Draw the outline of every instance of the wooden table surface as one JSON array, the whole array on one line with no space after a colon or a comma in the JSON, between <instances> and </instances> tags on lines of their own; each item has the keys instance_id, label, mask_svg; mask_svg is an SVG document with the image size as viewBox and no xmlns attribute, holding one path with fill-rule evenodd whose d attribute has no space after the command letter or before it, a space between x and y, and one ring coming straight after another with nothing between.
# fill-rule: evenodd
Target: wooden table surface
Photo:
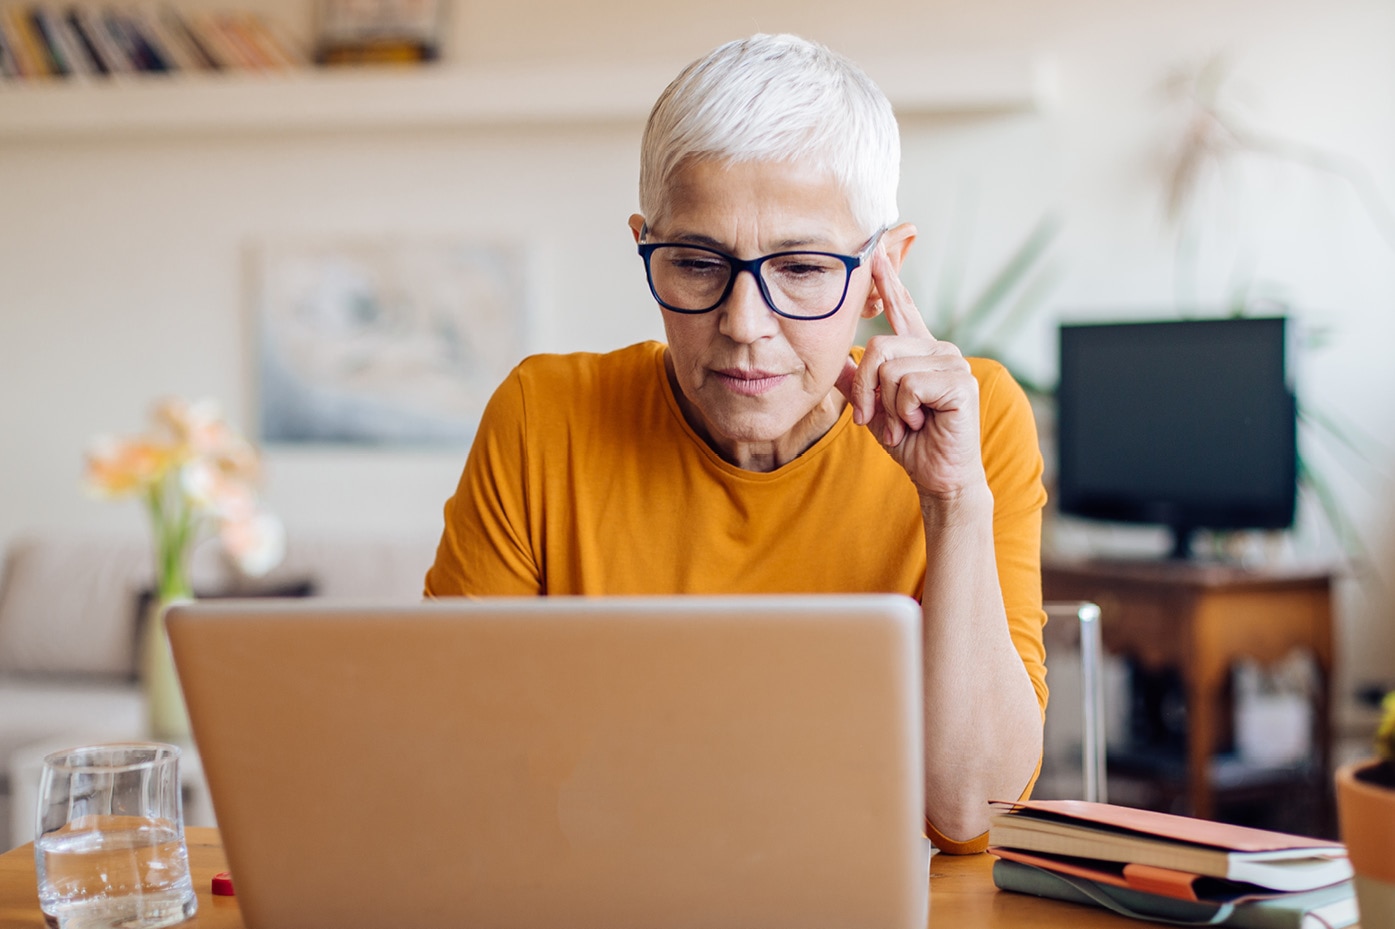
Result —
<instances>
[{"instance_id":1,"label":"wooden table surface","mask_svg":"<svg viewBox=\"0 0 1395 929\"><path fill-rule=\"evenodd\" d=\"M985 854L969 856L935 855L931 869L931 922L935 929L1031 927L1035 929L1106 929L1137 928L1142 924L1097 909L996 890L991 879L992 856ZM190 827L186 831L193 881L198 894L198 913L185 925L192 929L245 929L234 897L213 897L210 890L212 876L227 867L219 834L216 829ZM32 845L25 845L0 855L0 929L41 929L47 925L38 906Z\"/></svg>"}]
</instances>

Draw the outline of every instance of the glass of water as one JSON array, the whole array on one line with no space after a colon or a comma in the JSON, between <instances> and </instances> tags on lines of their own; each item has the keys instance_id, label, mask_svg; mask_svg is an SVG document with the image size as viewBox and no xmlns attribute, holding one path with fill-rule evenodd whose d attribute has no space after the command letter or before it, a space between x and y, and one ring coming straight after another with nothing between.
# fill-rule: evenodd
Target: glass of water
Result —
<instances>
[{"instance_id":1,"label":"glass of water","mask_svg":"<svg viewBox=\"0 0 1395 929\"><path fill-rule=\"evenodd\" d=\"M154 929L181 922L195 913L197 901L190 876L183 826L178 747L160 743L117 743L77 748L53 753L45 758L40 786L35 848L39 901L48 921L62 929Z\"/></svg>"}]
</instances>

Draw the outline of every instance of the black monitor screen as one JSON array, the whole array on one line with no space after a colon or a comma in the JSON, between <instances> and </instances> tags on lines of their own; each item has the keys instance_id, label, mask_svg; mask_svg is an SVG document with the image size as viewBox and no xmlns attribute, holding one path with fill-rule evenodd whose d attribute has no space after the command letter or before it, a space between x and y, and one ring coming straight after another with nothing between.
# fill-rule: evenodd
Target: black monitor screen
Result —
<instances>
[{"instance_id":1,"label":"black monitor screen","mask_svg":"<svg viewBox=\"0 0 1395 929\"><path fill-rule=\"evenodd\" d=\"M1169 526L1178 537L1173 555L1183 555L1192 529L1274 529L1292 525L1296 495L1296 406L1286 372L1286 320L1281 318L1237 318L1113 324L1063 325L1060 331L1060 377L1058 391L1059 508L1065 513L1082 517Z\"/></svg>"}]
</instances>

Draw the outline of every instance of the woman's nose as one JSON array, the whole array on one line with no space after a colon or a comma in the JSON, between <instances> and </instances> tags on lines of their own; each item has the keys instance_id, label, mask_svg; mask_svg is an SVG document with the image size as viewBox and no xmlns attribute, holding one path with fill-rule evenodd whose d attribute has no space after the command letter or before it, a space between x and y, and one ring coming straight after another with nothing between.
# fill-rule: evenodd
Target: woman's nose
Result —
<instances>
[{"instance_id":1,"label":"woman's nose","mask_svg":"<svg viewBox=\"0 0 1395 929\"><path fill-rule=\"evenodd\" d=\"M723 334L737 342L751 342L779 331L779 318L765 301L754 273L744 270L738 271L729 296L715 311L721 314L720 329Z\"/></svg>"}]
</instances>

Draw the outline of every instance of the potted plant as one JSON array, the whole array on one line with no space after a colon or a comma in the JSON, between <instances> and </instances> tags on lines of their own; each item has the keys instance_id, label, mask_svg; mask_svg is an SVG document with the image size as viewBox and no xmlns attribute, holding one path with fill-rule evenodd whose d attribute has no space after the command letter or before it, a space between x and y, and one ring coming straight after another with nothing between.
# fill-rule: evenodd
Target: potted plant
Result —
<instances>
[{"instance_id":1,"label":"potted plant","mask_svg":"<svg viewBox=\"0 0 1395 929\"><path fill-rule=\"evenodd\" d=\"M1361 926L1365 929L1395 929L1395 692L1390 692L1383 701L1382 716L1376 739L1377 758L1344 766L1335 774L1341 835L1347 846L1355 873L1355 885Z\"/></svg>"}]
</instances>

